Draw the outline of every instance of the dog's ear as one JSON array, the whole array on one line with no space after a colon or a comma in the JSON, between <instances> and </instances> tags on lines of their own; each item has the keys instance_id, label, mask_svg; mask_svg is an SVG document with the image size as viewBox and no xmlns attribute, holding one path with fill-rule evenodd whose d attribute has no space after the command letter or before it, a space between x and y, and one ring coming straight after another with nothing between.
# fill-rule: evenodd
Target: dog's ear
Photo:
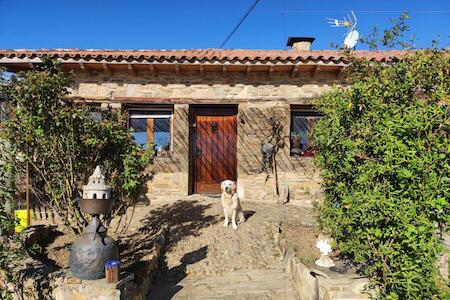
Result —
<instances>
[{"instance_id":1,"label":"dog's ear","mask_svg":"<svg viewBox=\"0 0 450 300\"><path fill-rule=\"evenodd\" d=\"M233 193L235 193L237 189L237 185L235 181L232 181L232 189Z\"/></svg>"}]
</instances>

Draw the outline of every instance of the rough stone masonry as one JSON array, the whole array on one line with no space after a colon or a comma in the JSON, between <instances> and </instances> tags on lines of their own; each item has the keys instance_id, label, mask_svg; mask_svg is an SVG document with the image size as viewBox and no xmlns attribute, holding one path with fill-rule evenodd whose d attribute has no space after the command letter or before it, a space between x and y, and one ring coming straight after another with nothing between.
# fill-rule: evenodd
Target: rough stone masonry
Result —
<instances>
[{"instance_id":1,"label":"rough stone masonry","mask_svg":"<svg viewBox=\"0 0 450 300\"><path fill-rule=\"evenodd\" d=\"M290 110L293 105L309 104L336 83L340 83L334 74L320 73L313 77L309 74L291 78L288 74L276 74L269 77L264 73L247 75L239 73L230 73L225 78L221 72L209 72L201 76L195 72L185 72L180 76L171 72L160 72L157 77L145 72L140 72L138 76L125 72L118 72L111 75L103 72L78 72L75 77L75 82L71 91L72 97L113 105L113 107L126 109L127 103L124 99L161 99L161 103L165 103L164 99L173 104L173 148L170 156L156 157L152 167L155 174L148 184L148 197L184 196L188 194L189 166L189 106L193 104L236 104L238 108L238 120L237 161L238 183L247 199L277 201L275 186L275 175L262 172L261 141L270 134L269 117L281 115L285 145L276 155L278 193L291 200L307 200L318 194L320 179L318 172L314 167L313 158L289 156ZM136 100L141 105L152 105L144 100Z\"/></svg>"}]
</instances>

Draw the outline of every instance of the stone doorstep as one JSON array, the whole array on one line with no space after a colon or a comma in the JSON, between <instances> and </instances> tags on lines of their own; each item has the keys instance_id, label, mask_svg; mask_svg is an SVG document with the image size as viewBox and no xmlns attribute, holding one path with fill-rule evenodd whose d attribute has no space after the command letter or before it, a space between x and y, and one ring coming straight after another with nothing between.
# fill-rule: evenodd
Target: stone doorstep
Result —
<instances>
[{"instance_id":1,"label":"stone doorstep","mask_svg":"<svg viewBox=\"0 0 450 300\"><path fill-rule=\"evenodd\" d=\"M275 295L280 296L279 299L283 299L281 295L289 295L288 299L294 299L293 292L290 288L290 283L282 270L267 270L269 271L250 270L246 276L243 272L231 273L221 276L215 277L197 278L190 280L183 280L178 284L184 288L177 294L177 297L191 296L211 297L222 296L250 296ZM274 299L271 296L266 299Z\"/></svg>"},{"instance_id":2,"label":"stone doorstep","mask_svg":"<svg viewBox=\"0 0 450 300\"><path fill-rule=\"evenodd\" d=\"M255 296L254 300L255 299L260 299L259 297L263 296L267 296L267 299L277 299L274 297L278 296L278 299L295 299L293 291L287 290L269 290L266 288L258 289L254 289L247 287L243 288L241 287L237 287L233 289L226 289L218 290L211 287L205 286L194 288L184 288L178 293L174 297L174 299L185 297L192 297L189 299L204 299L202 298L209 299L223 299L223 297L232 296L236 297L243 296ZM248 299L247 297L244 299Z\"/></svg>"},{"instance_id":3,"label":"stone doorstep","mask_svg":"<svg viewBox=\"0 0 450 300\"><path fill-rule=\"evenodd\" d=\"M215 277L210 277L210 276L202 278L184 279L181 283L188 284L194 286L208 285L212 285L215 283L222 282L228 285L252 282L272 282L276 280L283 280L287 279L286 275L283 270L270 269L268 270L249 270L248 273L239 271L230 273Z\"/></svg>"}]
</instances>

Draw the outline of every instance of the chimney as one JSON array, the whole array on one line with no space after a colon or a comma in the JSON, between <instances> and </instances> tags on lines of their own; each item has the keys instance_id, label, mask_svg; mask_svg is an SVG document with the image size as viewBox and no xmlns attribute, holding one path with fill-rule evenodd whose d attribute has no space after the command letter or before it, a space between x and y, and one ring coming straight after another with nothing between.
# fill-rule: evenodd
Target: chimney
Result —
<instances>
[{"instance_id":1,"label":"chimney","mask_svg":"<svg viewBox=\"0 0 450 300\"><path fill-rule=\"evenodd\" d=\"M294 50L310 50L311 45L315 39L316 38L310 37L288 37L287 46L291 46L291 49Z\"/></svg>"}]
</instances>

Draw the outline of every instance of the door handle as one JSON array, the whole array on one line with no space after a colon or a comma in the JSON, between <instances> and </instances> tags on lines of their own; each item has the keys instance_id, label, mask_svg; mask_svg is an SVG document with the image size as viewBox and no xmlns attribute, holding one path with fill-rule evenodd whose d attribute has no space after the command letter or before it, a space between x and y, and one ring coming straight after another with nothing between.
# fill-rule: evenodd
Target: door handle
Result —
<instances>
[{"instance_id":1,"label":"door handle","mask_svg":"<svg viewBox=\"0 0 450 300\"><path fill-rule=\"evenodd\" d=\"M200 155L201 153L201 150L197 148L196 153L196 154L197 159Z\"/></svg>"}]
</instances>

